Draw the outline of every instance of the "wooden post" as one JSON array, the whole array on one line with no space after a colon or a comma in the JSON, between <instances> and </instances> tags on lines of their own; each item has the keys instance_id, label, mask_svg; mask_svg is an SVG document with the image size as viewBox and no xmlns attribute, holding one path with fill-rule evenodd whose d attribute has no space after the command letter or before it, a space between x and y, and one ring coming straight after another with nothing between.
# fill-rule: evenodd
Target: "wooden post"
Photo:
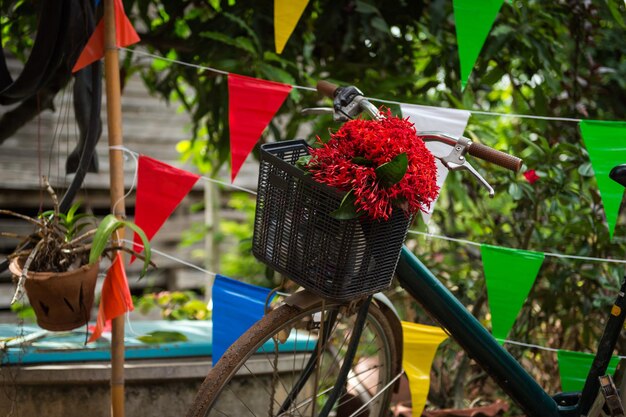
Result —
<instances>
[{"instance_id":1,"label":"wooden post","mask_svg":"<svg viewBox=\"0 0 626 417\"><path fill-rule=\"evenodd\" d=\"M104 0L104 25L105 73L108 126L108 138L109 146L123 146L121 104L121 91L119 73L119 60L116 37L114 0ZM111 416L116 417L124 417L125 412L124 377L124 317L123 315L112 320L111 363ZM125 218L124 185L123 156L122 150L116 150L109 148L110 170L110 187L111 211L119 218ZM123 236L123 230L121 230L118 236Z\"/></svg>"},{"instance_id":2,"label":"wooden post","mask_svg":"<svg viewBox=\"0 0 626 417\"><path fill-rule=\"evenodd\" d=\"M204 188L205 214L205 224L207 233L205 236L205 249L206 255L205 268L211 271L220 273L219 263L220 255L219 243L216 235L217 235L220 222L219 215L220 203L220 191L216 185L208 181L204 181ZM209 276L206 281L205 290L205 302L208 303L212 302L212 290L215 278L214 276Z\"/></svg>"}]
</instances>

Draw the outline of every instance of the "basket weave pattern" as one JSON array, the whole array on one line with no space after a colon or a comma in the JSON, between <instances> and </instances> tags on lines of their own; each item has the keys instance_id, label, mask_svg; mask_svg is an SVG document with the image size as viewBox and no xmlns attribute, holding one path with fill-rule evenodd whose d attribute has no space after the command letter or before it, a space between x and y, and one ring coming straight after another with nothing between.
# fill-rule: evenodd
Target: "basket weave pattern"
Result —
<instances>
[{"instance_id":1,"label":"basket weave pattern","mask_svg":"<svg viewBox=\"0 0 626 417\"><path fill-rule=\"evenodd\" d=\"M301 156L308 154L308 147L303 140L262 145L253 246L253 253L260 260L305 288L323 297L343 301L351 300L383 290L389 287L411 219L400 209L396 209L388 221L374 221L363 218L348 220L338 220L329 215L340 206L345 193L315 181L294 165Z\"/></svg>"}]
</instances>

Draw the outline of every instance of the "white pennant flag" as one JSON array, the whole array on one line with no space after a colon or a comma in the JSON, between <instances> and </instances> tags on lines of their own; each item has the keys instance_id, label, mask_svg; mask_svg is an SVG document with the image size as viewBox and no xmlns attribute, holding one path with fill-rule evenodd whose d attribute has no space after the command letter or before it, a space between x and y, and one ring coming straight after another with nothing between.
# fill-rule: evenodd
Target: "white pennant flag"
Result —
<instances>
[{"instance_id":1,"label":"white pennant flag","mask_svg":"<svg viewBox=\"0 0 626 417\"><path fill-rule=\"evenodd\" d=\"M400 107L404 118L408 117L409 121L413 123L418 132L436 131L444 133L457 138L463 134L471 114L470 111L454 109L415 105L402 104ZM426 147L436 156L447 156L453 148L439 142L426 142ZM437 176L437 184L441 190L448 173L448 169L436 158ZM422 212L422 218L427 225L429 222L437 200L435 199L431 204L428 213Z\"/></svg>"}]
</instances>

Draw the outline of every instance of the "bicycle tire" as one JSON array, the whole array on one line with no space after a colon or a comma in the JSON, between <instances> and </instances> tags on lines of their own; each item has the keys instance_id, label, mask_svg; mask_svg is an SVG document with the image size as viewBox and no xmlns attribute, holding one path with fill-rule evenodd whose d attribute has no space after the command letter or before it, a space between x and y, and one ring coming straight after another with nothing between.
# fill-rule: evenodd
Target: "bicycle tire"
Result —
<instances>
[{"instance_id":1,"label":"bicycle tire","mask_svg":"<svg viewBox=\"0 0 626 417\"><path fill-rule=\"evenodd\" d=\"M283 400L289 390L285 385L286 377L279 375L281 385L276 383L277 375L282 373L276 369L276 358L280 356L281 363L292 364L289 386L294 384L300 371L296 365L303 365L314 352L299 352L294 348L293 352L274 354L269 357L265 348L262 354L257 352L268 343L276 345L275 335L285 335L286 329L291 333L295 327L296 347L300 328L310 327L322 310L329 314L336 312L340 315L329 339L332 343L322 356L328 359L330 351L340 354L350 331L350 324L356 316L353 308L350 314L344 314L345 304L327 302L323 304L302 309L294 306L283 305L267 314L234 343L210 371L202 384L188 413L187 417L205 417L211 415L277 415L284 416L301 415L301 407L313 408L311 399L297 401L287 412L276 414L270 411L279 407L281 403L275 398L277 389L283 388ZM349 416L360 407L365 407L354 416L367 416L371 417L387 415L394 380L400 355L392 329L393 325L382 310L372 303L370 307L350 377L350 382L335 405L333 414L337 417ZM321 364L317 367L319 386L333 386L334 380L326 375L320 380L319 375L337 370L339 366L324 368L323 358ZM256 382L255 396L246 396L245 401L239 395L233 395L240 385L250 384L250 380ZM260 386L261 379L250 370L259 368L259 364L253 361L262 361L261 365L270 365L272 376L268 385L267 375ZM308 337L306 344L310 342L312 328L300 337ZM233 378L241 373L253 378ZM374 399L366 405L368 395ZM372 385L372 375L375 375L375 385ZM317 387L317 398L322 395ZM315 412L322 410L320 403ZM293 359L286 358L293 353ZM364 378L370 376L369 381Z\"/></svg>"}]
</instances>

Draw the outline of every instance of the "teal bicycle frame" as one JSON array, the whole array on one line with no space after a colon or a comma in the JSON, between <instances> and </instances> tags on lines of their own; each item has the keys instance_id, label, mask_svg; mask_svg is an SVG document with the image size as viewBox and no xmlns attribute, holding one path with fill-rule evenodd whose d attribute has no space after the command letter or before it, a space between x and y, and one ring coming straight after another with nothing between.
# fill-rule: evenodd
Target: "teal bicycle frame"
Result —
<instances>
[{"instance_id":1,"label":"teal bicycle frame","mask_svg":"<svg viewBox=\"0 0 626 417\"><path fill-rule=\"evenodd\" d=\"M400 284L449 333L471 358L475 360L507 393L524 411L530 417L578 417L587 413L598 392L599 386L597 377L604 374L620 330L623 325L623 315L615 318L614 322L610 319L600 344L600 349L585 385L582 396L577 393L565 394L552 398L543 389L497 341L465 307L454 296L413 253L403 246L396 272ZM622 302L622 293L615 305Z\"/></svg>"}]
</instances>

